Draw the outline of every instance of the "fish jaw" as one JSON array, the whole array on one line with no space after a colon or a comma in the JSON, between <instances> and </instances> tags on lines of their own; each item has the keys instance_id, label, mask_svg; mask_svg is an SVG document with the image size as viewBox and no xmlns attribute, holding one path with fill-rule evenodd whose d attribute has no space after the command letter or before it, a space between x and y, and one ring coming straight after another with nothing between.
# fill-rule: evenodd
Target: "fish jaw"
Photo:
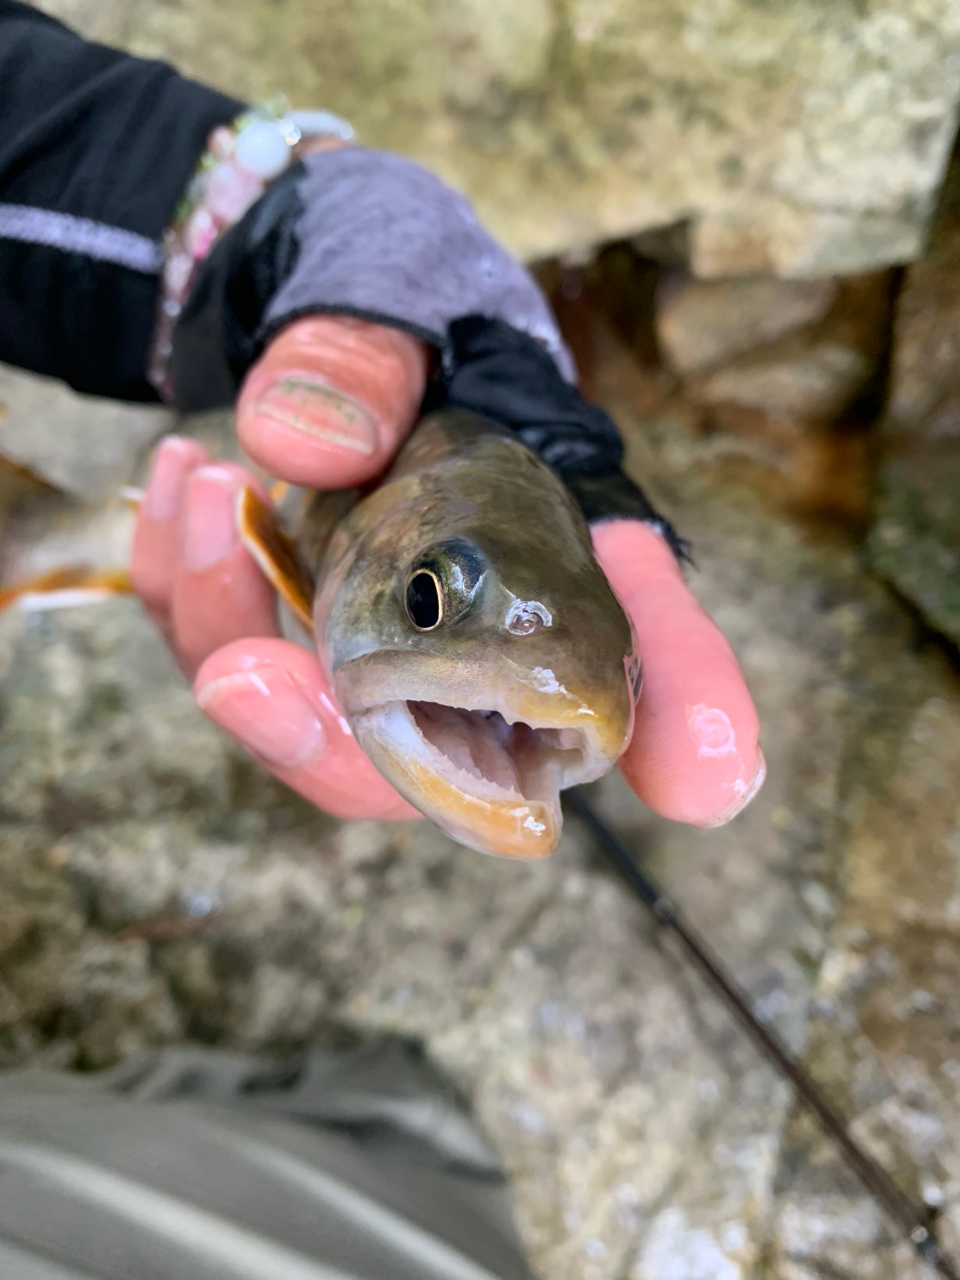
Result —
<instances>
[{"instance_id":1,"label":"fish jaw","mask_svg":"<svg viewBox=\"0 0 960 1280\"><path fill-rule=\"evenodd\" d=\"M631 737L633 701L627 669L613 699L617 713L605 717L567 697L532 695L529 686L484 691L483 680L445 682L430 663L426 672L402 662L381 680L375 677L381 663L367 659L341 667L335 680L336 692L361 746L377 769L404 797L457 841L479 851L514 859L537 860L550 856L559 843L563 823L559 792L565 787L595 780L611 768Z\"/></svg>"},{"instance_id":2,"label":"fish jaw","mask_svg":"<svg viewBox=\"0 0 960 1280\"><path fill-rule=\"evenodd\" d=\"M450 836L467 847L495 855L525 860L538 860L548 857L557 847L562 828L558 786L546 784L542 798L531 798L513 787L499 787L447 763L424 735L406 702L394 702L358 717L353 724L360 745L377 768L399 792Z\"/></svg>"}]
</instances>

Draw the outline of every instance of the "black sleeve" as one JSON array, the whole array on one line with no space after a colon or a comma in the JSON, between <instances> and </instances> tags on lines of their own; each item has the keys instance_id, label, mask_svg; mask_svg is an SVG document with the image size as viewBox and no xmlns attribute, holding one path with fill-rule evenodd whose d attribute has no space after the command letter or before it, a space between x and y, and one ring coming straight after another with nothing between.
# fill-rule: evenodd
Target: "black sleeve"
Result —
<instances>
[{"instance_id":1,"label":"black sleeve","mask_svg":"<svg viewBox=\"0 0 960 1280\"><path fill-rule=\"evenodd\" d=\"M144 372L156 315L162 238L213 128L240 113L243 104L181 77L167 64L139 59L84 40L48 16L13 0L0 0L0 361L62 379L78 391L130 400L156 400Z\"/></svg>"}]
</instances>

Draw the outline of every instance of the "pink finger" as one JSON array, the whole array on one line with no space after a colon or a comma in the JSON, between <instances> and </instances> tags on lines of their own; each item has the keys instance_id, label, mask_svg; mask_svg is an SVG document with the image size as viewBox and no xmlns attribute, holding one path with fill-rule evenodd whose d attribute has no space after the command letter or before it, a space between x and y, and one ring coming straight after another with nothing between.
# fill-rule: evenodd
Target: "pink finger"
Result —
<instances>
[{"instance_id":1,"label":"pink finger","mask_svg":"<svg viewBox=\"0 0 960 1280\"><path fill-rule=\"evenodd\" d=\"M283 640L263 639L233 643L213 654L198 671L194 687L199 706L282 781L323 810L343 818L394 819L419 816L375 770L356 741L336 705L327 680L314 654Z\"/></svg>"},{"instance_id":2,"label":"pink finger","mask_svg":"<svg viewBox=\"0 0 960 1280\"><path fill-rule=\"evenodd\" d=\"M168 628L175 580L180 557L179 521L187 483L192 472L209 459L206 451L194 441L179 436L169 436L155 450L149 478L136 526L131 565L131 575L135 588L148 609L162 627Z\"/></svg>"},{"instance_id":3,"label":"pink finger","mask_svg":"<svg viewBox=\"0 0 960 1280\"><path fill-rule=\"evenodd\" d=\"M253 478L239 466L218 464L203 466L192 473L186 485L180 524L180 562L175 579L172 598L173 641L183 668L190 673L217 648L243 637L277 635L276 602L273 591L239 540L236 514L238 494L251 484L265 497Z\"/></svg>"},{"instance_id":4,"label":"pink finger","mask_svg":"<svg viewBox=\"0 0 960 1280\"><path fill-rule=\"evenodd\" d=\"M428 350L416 339L397 330L349 318L320 316L296 321L272 342L263 357L248 375L239 400L237 426L240 440L250 457L271 474L290 482L323 489L344 488L380 475L414 423L424 393Z\"/></svg>"},{"instance_id":5,"label":"pink finger","mask_svg":"<svg viewBox=\"0 0 960 1280\"><path fill-rule=\"evenodd\" d=\"M702 827L721 826L739 813L757 793L765 778L765 762L759 746L759 720L742 673L729 644L687 588L671 551L655 531L635 521L618 521L596 527L593 540L599 560L634 623L645 675L634 737L620 765L627 780L643 801L665 817Z\"/></svg>"}]
</instances>

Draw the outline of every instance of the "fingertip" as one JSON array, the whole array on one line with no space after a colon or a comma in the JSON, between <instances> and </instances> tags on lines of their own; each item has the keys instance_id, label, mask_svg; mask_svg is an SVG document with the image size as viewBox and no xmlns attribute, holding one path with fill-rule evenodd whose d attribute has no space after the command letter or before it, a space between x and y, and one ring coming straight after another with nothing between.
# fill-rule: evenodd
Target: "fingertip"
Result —
<instances>
[{"instance_id":1,"label":"fingertip","mask_svg":"<svg viewBox=\"0 0 960 1280\"><path fill-rule=\"evenodd\" d=\"M186 437L171 435L164 438L154 451L142 504L137 518L131 560L131 576L137 593L163 627L170 604L179 556L179 543L176 533L176 526L182 510L189 481L194 471L208 461L208 454L198 443Z\"/></svg>"},{"instance_id":2,"label":"fingertip","mask_svg":"<svg viewBox=\"0 0 960 1280\"><path fill-rule=\"evenodd\" d=\"M162 440L154 452L144 498L142 511L150 520L165 521L174 519L179 511L184 487L192 471L208 460L208 455L205 449L195 441L183 436L169 435Z\"/></svg>"},{"instance_id":3,"label":"fingertip","mask_svg":"<svg viewBox=\"0 0 960 1280\"><path fill-rule=\"evenodd\" d=\"M276 599L272 589L240 539L237 517L237 498L244 488L255 487L263 498L262 486L247 472L234 464L206 464L194 470L186 485L180 522L179 563L171 595L170 614L177 653L184 670L193 671L211 653L236 638L255 636L269 637L277 634Z\"/></svg>"},{"instance_id":4,"label":"fingertip","mask_svg":"<svg viewBox=\"0 0 960 1280\"><path fill-rule=\"evenodd\" d=\"M237 427L241 443L254 460L272 474L290 482L320 488L338 488L364 482L382 471L413 424L425 391L428 355L424 343L399 330L346 317L316 316L297 321L277 337L248 376L239 400Z\"/></svg>"},{"instance_id":5,"label":"fingertip","mask_svg":"<svg viewBox=\"0 0 960 1280\"><path fill-rule=\"evenodd\" d=\"M673 554L655 529L637 522L619 521L597 527L593 535L598 558L633 622L644 671L644 681L633 739L620 764L626 779L645 803L664 816L699 827L715 827L730 821L749 803L762 784L767 770L759 742L760 727L756 709L731 646L688 589Z\"/></svg>"},{"instance_id":6,"label":"fingertip","mask_svg":"<svg viewBox=\"0 0 960 1280\"><path fill-rule=\"evenodd\" d=\"M361 749L334 699L328 681L314 654L279 638L230 643L211 655L196 672L194 693L200 708L282 781L322 809L338 817L391 820L419 816L376 771Z\"/></svg>"}]
</instances>

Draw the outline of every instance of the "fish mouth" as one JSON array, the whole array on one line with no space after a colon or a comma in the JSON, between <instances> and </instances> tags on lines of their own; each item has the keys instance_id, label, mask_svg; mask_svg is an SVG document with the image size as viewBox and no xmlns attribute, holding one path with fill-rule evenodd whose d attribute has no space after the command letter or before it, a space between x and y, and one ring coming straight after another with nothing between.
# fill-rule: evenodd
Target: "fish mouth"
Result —
<instances>
[{"instance_id":1,"label":"fish mouth","mask_svg":"<svg viewBox=\"0 0 960 1280\"><path fill-rule=\"evenodd\" d=\"M509 709L478 708L414 699L400 698L366 709L353 717L353 728L364 751L399 792L458 841L481 851L512 858L542 859L554 851L563 829L559 792L566 787L593 780L605 773L613 762L582 728L513 718Z\"/></svg>"}]
</instances>

